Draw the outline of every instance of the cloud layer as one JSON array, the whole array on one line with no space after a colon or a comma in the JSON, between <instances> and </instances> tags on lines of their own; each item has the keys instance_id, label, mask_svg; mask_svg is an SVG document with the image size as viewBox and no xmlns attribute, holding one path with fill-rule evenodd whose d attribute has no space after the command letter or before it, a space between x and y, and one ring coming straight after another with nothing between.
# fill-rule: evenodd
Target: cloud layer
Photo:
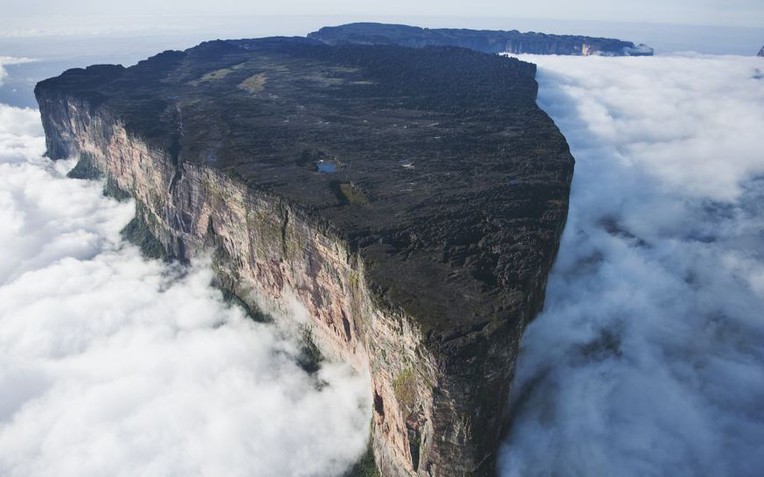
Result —
<instances>
[{"instance_id":1,"label":"cloud layer","mask_svg":"<svg viewBox=\"0 0 764 477\"><path fill-rule=\"evenodd\" d=\"M2 86L5 80L8 76L7 71L2 67L5 65L9 65L29 62L32 60L25 58L19 58L3 56L0 56L0 86Z\"/></svg>"},{"instance_id":2,"label":"cloud layer","mask_svg":"<svg viewBox=\"0 0 764 477\"><path fill-rule=\"evenodd\" d=\"M758 475L764 467L764 338L764 156L760 145L764 125L764 64L753 57L688 57L609 58L531 57L539 64L540 104L556 121L568 139L577 160L569 219L558 260L550 280L545 312L526 330L512 398L515 419L500 462L505 475L616 475L620 476L673 475Z\"/></svg>"},{"instance_id":3,"label":"cloud layer","mask_svg":"<svg viewBox=\"0 0 764 477\"><path fill-rule=\"evenodd\" d=\"M210 287L211 271L201 262L188 270L142 259L136 249L120 241L118 232L134 214L133 206L101 197L101 184L62 177L71 162L52 163L40 157L45 148L37 112L0 105L0 255L0 476L202 475L253 476L289 475L304 476L338 475L365 450L370 415L367 379L338 364L325 364L316 376L309 376L295 364L300 344L287 330L250 321L241 309L227 305L218 291Z\"/></svg>"},{"instance_id":4,"label":"cloud layer","mask_svg":"<svg viewBox=\"0 0 764 477\"><path fill-rule=\"evenodd\" d=\"M504 475L756 475L764 465L760 449L764 442L764 238L764 160L758 140L764 125L764 63L754 58L716 57L598 58L532 57L539 64L540 102L567 135L577 161L569 222L549 287L546 312L531 325L525 337L512 398L515 420L501 460ZM0 106L0 356L0 476L165 475L338 475L363 451L368 431L368 382L342 365L326 364L317 376L307 376L295 363L298 344L288 331L248 320L240 309L228 306L210 285L211 273L203 262L187 270L143 260L134 248L121 242L117 233L133 215L133 206L102 198L99 184L62 178L71 162L52 163L39 157L44 148L37 111Z\"/></svg>"}]
</instances>

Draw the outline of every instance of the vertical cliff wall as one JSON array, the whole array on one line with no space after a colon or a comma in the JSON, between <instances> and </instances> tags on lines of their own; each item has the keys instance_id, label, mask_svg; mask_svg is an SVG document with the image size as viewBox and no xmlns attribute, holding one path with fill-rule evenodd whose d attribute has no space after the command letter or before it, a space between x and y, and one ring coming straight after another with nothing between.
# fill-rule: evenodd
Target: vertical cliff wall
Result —
<instances>
[{"instance_id":1,"label":"vertical cliff wall","mask_svg":"<svg viewBox=\"0 0 764 477\"><path fill-rule=\"evenodd\" d=\"M573 162L565 146L552 142L554 158L535 169L527 157L522 157L523 171L550 191L543 174L554 178L551 196L542 198L546 208L527 200L508 202L503 211L523 218L508 257L523 258L521 271L508 264L506 270L523 279L508 288L474 256L479 241L497 252L499 244L461 224L451 231L429 212L435 231L447 241L437 245L445 255L438 262L415 261L416 248L411 245L400 259L389 251L401 233L360 241L339 226L344 222L331 216L338 210L355 218L372 213L373 188L361 189L363 182L328 183L329 189L342 191L340 203L323 212L270 188L251 183L260 175L245 176L236 168L222 168L199 141L191 148L194 123L183 111L183 102L163 107L156 121L166 126L158 137L135 126L135 112L109 102L106 88L90 93L91 85L71 78L90 75L80 70L59 81L42 82L36 89L50 158L74 157L107 175L109 182L135 199L138 217L174 257L189 257L211 248L215 267L223 285L254 307L302 315L321 351L371 373L373 385L372 443L379 469L387 476L493 475L495 455L506 416L506 401L522 329L542 305L546 279L564 224ZM99 83L113 85L125 80L120 68L98 67ZM542 235L534 234L524 213L546 224ZM413 279L422 286L417 290L395 289L395 282ZM455 303L480 303L483 308L442 308L453 299ZM468 275L462 277L453 266L466 261ZM428 278L448 272L448 277L435 286ZM356 75L355 70L343 66L342 74ZM145 99L141 96L129 102L131 108ZM460 224L458 216L451 216L446 223ZM256 129L249 134L257 138L266 129ZM491 192L484 200L502 200ZM510 184L517 191L519 180L512 178ZM549 146L533 142L536 151ZM503 264L501 253L491 259ZM205 78L203 71L188 75ZM530 246L534 255L523 255ZM423 301L410 301L421 294ZM464 220L473 220L469 210ZM335 87L329 81L322 88Z\"/></svg>"}]
</instances>

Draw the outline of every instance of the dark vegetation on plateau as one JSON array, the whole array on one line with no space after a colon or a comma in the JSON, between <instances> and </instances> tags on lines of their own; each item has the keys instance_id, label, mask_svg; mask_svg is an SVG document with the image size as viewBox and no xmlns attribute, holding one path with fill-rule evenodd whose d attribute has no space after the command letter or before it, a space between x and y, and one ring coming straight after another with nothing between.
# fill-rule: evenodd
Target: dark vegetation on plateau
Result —
<instances>
[{"instance_id":1,"label":"dark vegetation on plateau","mask_svg":"<svg viewBox=\"0 0 764 477\"><path fill-rule=\"evenodd\" d=\"M367 278L378 299L408 311L435 340L448 340L483 328L489 321L513 314L512 303L537 287L538 271L552 261L565 215L573 164L566 142L547 115L536 106L535 66L521 61L454 47L407 48L383 45L328 45L307 38L273 38L256 40L210 41L185 51L166 51L129 68L103 65L68 71L37 86L37 94L71 96L124 122L128 131L171 153L175 165L194 163L223 170L263 192L296 204L324 228L349 242L367 265Z\"/></svg>"}]
</instances>

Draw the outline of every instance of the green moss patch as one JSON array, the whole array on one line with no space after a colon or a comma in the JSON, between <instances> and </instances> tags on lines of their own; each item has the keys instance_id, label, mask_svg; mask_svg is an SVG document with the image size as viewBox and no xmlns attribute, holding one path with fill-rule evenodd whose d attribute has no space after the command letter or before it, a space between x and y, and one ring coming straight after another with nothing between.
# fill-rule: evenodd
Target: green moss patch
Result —
<instances>
[{"instance_id":1,"label":"green moss patch","mask_svg":"<svg viewBox=\"0 0 764 477\"><path fill-rule=\"evenodd\" d=\"M74 168L67 173L67 177L77 179L99 179L104 175L97 167L94 158L88 153L81 153L78 161Z\"/></svg>"},{"instance_id":2,"label":"green moss patch","mask_svg":"<svg viewBox=\"0 0 764 477\"><path fill-rule=\"evenodd\" d=\"M331 181L330 186L336 197L342 204L365 205L369 203L368 199L361 189L351 182L347 182Z\"/></svg>"},{"instance_id":3,"label":"green moss patch","mask_svg":"<svg viewBox=\"0 0 764 477\"><path fill-rule=\"evenodd\" d=\"M125 240L139 247L143 255L148 258L155 259L165 259L168 255L167 250L161 242L157 239L154 236L145 224L137 218L133 218L120 233Z\"/></svg>"},{"instance_id":4,"label":"green moss patch","mask_svg":"<svg viewBox=\"0 0 764 477\"><path fill-rule=\"evenodd\" d=\"M260 73L249 77L239 84L238 88L246 91L251 94L255 94L259 93L263 91L267 80L267 75L263 73Z\"/></svg>"},{"instance_id":5,"label":"green moss patch","mask_svg":"<svg viewBox=\"0 0 764 477\"><path fill-rule=\"evenodd\" d=\"M399 404L405 411L409 411L413 410L416 400L417 393L416 384L416 375L412 368L407 368L398 374L393 382L393 388L394 394Z\"/></svg>"}]
</instances>

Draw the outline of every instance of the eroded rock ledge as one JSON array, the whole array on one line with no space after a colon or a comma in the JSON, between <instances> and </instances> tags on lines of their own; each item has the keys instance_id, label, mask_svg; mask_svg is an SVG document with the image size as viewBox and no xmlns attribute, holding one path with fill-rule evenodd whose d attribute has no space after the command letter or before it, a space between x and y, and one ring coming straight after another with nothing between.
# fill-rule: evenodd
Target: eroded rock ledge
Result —
<instances>
[{"instance_id":1,"label":"eroded rock ledge","mask_svg":"<svg viewBox=\"0 0 764 477\"><path fill-rule=\"evenodd\" d=\"M113 186L130 193L137 202L138 217L171 253L182 258L212 247L221 281L247 303L285 309L296 306L307 312L321 350L370 370L373 381L373 445L378 466L385 476L491 475L506 411L506 400L522 330L542 305L546 280L566 218L573 161L563 136L536 104L535 66L510 59L454 48L411 49L388 46L328 46L304 39L266 39L208 42L183 52L165 52L130 68L101 66L69 71L36 87L50 158L77 156L106 175Z\"/></svg>"}]
</instances>

